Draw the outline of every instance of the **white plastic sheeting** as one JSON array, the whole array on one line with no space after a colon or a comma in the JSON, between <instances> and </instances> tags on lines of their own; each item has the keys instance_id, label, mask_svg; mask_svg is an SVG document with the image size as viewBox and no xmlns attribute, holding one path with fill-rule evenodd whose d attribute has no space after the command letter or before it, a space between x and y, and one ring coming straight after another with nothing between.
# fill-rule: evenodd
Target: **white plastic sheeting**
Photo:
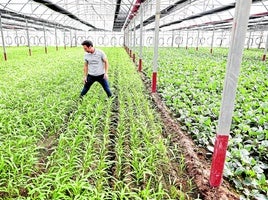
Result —
<instances>
[{"instance_id":1,"label":"white plastic sheeting","mask_svg":"<svg viewBox=\"0 0 268 200\"><path fill-rule=\"evenodd\" d=\"M96 44L106 46L119 46L123 44L123 36L124 32L123 27L136 0L48 0L0 0L0 11L4 37L7 46L22 45L27 45L27 28L29 31L30 45L42 45L44 41L43 25L45 27L47 40L47 45L72 45L79 44L82 38L92 38ZM214 46L228 47L230 44L230 31L232 24L235 0L228 0L224 1L216 0L160 0L160 21L159 46L186 46L186 43L189 47L204 46L211 46L213 31L215 28L215 34L213 42ZM265 38L268 28L268 0L253 0L250 12L249 29L246 40L249 47L265 48ZM144 14L143 18L144 46L153 46L153 42L155 23L155 12L156 0L147 0L143 2ZM131 28L128 34L133 36L133 30L135 26L138 31L140 24L140 15L139 11L129 24ZM40 1L47 2L69 12L67 14L59 12L39 2ZM122 27L121 32L113 32L114 26ZM140 43L139 34L136 34L136 45ZM137 19L134 27L133 25L133 19ZM87 25L87 23L98 29L97 30ZM57 40L55 34L55 29L57 29ZM26 28L26 20L28 20L28 25ZM70 17L70 12L75 18ZM132 38L131 43L134 43Z\"/></svg>"}]
</instances>

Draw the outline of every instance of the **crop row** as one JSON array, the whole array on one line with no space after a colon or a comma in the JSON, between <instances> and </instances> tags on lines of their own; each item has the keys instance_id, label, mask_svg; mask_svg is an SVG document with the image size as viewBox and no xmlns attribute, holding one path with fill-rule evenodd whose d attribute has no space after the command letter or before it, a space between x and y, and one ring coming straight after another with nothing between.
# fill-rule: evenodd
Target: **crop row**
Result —
<instances>
[{"instance_id":1,"label":"crop row","mask_svg":"<svg viewBox=\"0 0 268 200\"><path fill-rule=\"evenodd\" d=\"M167 149L167 141L162 136L162 124L156 112L152 107L139 76L122 48L104 49L108 56L110 63L110 83L114 97L109 100L99 84L94 85L81 102L78 97L82 86L81 82L83 61L83 53L81 48L74 48L51 53L52 49L46 54L42 53L43 49L36 49L32 57L26 55L27 50L23 48L14 49L10 48L10 59L6 62L2 62L0 67L1 81L0 87L1 97L0 104L1 108L0 123L0 197L4 199L18 198L23 199L120 199L128 198L135 199L170 199L175 198L186 199L197 195L190 179L185 181L181 184L176 181L176 176L170 177L169 170L174 170L170 165L173 159L182 159L180 169L177 173L177 177L185 172L183 159L177 150ZM17 58L13 57L16 52L22 52L16 54Z\"/></svg>"},{"instance_id":2,"label":"crop row","mask_svg":"<svg viewBox=\"0 0 268 200\"><path fill-rule=\"evenodd\" d=\"M211 55L208 49L204 48L197 51L193 49L171 48L162 48L159 50L158 85L158 91L167 105L181 125L181 128L191 135L196 144L201 147L205 147L211 156L213 148L218 120L227 59L228 49L214 49L214 53ZM263 198L268 195L267 173L268 167L267 163L268 133L268 100L267 63L260 60L261 51L253 50L245 50L239 80L235 109L232 122L231 133L227 155L227 161L225 167L224 174L243 194L240 198L250 198L253 196ZM152 70L153 50L149 48L144 48L144 70L148 77L151 78Z\"/></svg>"}]
</instances>

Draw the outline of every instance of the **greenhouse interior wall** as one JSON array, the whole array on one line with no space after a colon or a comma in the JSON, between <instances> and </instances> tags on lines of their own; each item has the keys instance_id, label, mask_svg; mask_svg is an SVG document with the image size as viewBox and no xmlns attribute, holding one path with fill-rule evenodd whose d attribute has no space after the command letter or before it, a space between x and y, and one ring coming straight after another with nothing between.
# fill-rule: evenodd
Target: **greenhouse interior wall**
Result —
<instances>
[{"instance_id":1,"label":"greenhouse interior wall","mask_svg":"<svg viewBox=\"0 0 268 200\"><path fill-rule=\"evenodd\" d=\"M68 31L57 30L57 46L78 46L85 40L92 40L96 46L105 46L109 47L118 46L116 47L123 46L124 42L124 34L120 32L102 32L72 31L68 30ZM198 38L198 30L190 30L188 31L160 31L159 36L159 47L185 47L187 43L188 47L211 47L213 31L204 31L200 30ZM28 46L26 31L24 30L14 30L5 30L3 31L5 43L6 46ZM265 48L267 31L252 31L247 33L245 47L250 48ZM230 47L230 30L215 30L214 34L213 47ZM44 31L29 31L30 46L44 46L45 42L44 37ZM143 46L150 47L154 46L154 31L143 32ZM48 46L56 46L55 29L46 29L46 42ZM138 46L140 42L139 36L136 36L136 46ZM133 46L133 40L130 40L130 46ZM2 47L2 40L0 40L0 44ZM137 35L140 35L137 29L137 31ZM187 40L187 35L188 37L188 43Z\"/></svg>"}]
</instances>

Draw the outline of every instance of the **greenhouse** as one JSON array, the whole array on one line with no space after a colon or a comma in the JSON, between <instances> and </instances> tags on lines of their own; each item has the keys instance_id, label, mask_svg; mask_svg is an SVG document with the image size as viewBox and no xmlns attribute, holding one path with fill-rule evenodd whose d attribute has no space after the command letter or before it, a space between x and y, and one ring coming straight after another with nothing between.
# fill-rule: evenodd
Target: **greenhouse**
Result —
<instances>
[{"instance_id":1,"label":"greenhouse","mask_svg":"<svg viewBox=\"0 0 268 200\"><path fill-rule=\"evenodd\" d=\"M268 0L101 0L0 0L0 171L0 199L40 199L115 200L119 199L144 200L191 199L252 200L268 200L268 65L267 61L268 37Z\"/></svg>"}]
</instances>

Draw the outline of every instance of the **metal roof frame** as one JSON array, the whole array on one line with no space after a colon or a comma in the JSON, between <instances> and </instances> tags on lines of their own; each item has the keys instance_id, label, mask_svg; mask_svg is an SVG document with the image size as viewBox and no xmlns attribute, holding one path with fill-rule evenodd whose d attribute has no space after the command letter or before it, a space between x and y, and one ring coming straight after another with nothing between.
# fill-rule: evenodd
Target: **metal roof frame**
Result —
<instances>
[{"instance_id":1,"label":"metal roof frame","mask_svg":"<svg viewBox=\"0 0 268 200\"><path fill-rule=\"evenodd\" d=\"M50 28L55 27L73 30L96 31L112 31L119 32L126 28L131 23L133 19L140 15L139 10L140 3L144 3L144 9L147 13L143 13L144 17L143 26L147 26L145 31L153 31L155 19L155 4L156 0L105 0L101 1L97 0L7 0L0 0L0 9L1 15L4 20L3 24L14 24L17 22L23 22L27 19L29 23L36 27L45 25ZM220 27L228 25L226 21L233 19L233 9L235 6L235 0L220 1L218 0L161 0L160 21L160 30L165 31L202 28L204 30L210 30L212 26ZM249 27L266 27L265 23L267 15L263 15L264 11L251 15ZM253 0L252 8L263 7L268 13L268 7L267 0ZM140 29L139 19L135 25L135 29ZM258 6L253 6L258 2ZM6 28L11 26L3 26ZM132 29L133 32L133 25L131 25Z\"/></svg>"}]
</instances>

